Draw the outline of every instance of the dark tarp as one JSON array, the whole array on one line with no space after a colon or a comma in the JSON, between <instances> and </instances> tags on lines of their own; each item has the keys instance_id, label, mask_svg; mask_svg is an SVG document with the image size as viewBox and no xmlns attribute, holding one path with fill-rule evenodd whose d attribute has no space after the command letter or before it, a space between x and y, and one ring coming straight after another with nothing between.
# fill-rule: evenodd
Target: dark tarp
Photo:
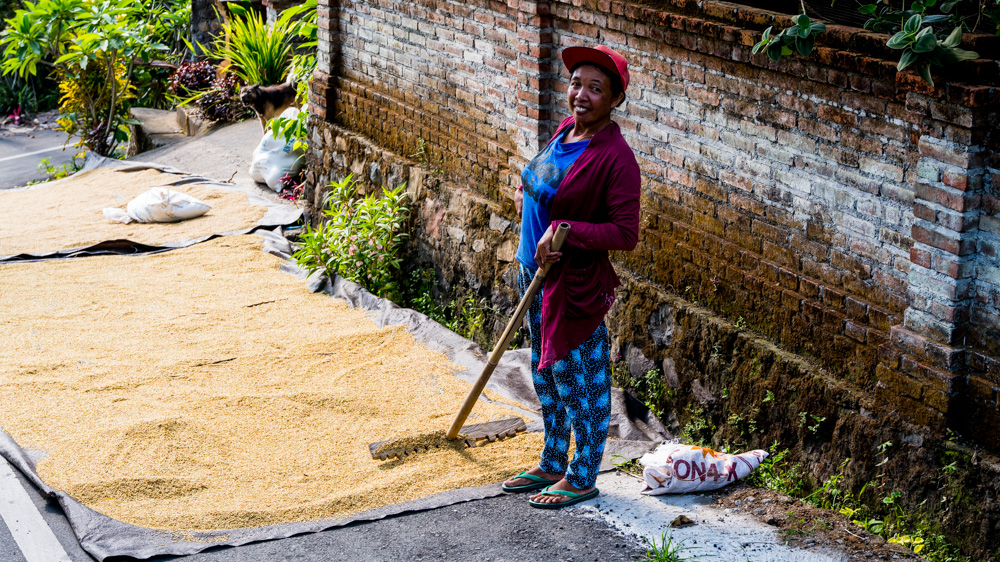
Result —
<instances>
[{"instance_id":1,"label":"dark tarp","mask_svg":"<svg viewBox=\"0 0 1000 562\"><path fill-rule=\"evenodd\" d=\"M356 522L376 520L399 514L430 509L503 494L498 485L453 490L410 502L382 507L339 520L322 520L283 524L257 528L197 532L157 531L120 522L87 508L63 492L47 486L37 475L33 458L4 433L0 431L0 453L46 495L58 502L64 511L83 549L99 560L115 557L148 558L159 555L190 555L216 546L236 546L262 540L278 539L340 527ZM422 314L377 297L355 284L338 277L333 280L321 275L309 276L288 260L280 266L285 271L305 281L313 292L322 292L369 312L379 326L405 324L417 341L446 355L452 362L467 367L456 376L470 382L478 376L485 364L486 354L474 343L461 337ZM666 430L642 405L620 390L613 389L611 437L618 440L609 441L605 456L604 470L613 468L607 461L614 455L636 458L670 435ZM536 412L539 405L531 383L529 350L521 349L505 353L487 388ZM287 260L293 249L284 237L274 232L260 231L265 243L264 250ZM519 410L521 416L537 418L537 413ZM541 431L540 422L529 424L529 430Z\"/></svg>"},{"instance_id":2,"label":"dark tarp","mask_svg":"<svg viewBox=\"0 0 1000 562\"><path fill-rule=\"evenodd\" d=\"M149 163L130 161L123 161L89 154L81 171L88 171L101 168L113 168L122 172L135 172L150 169L177 175L175 180L162 184L165 188L194 184L227 191L244 193L248 196L250 204L265 207L266 213L255 225L235 231L215 233L197 238L171 241L158 245L148 245L124 239L108 240L87 246L40 253L24 253L4 256L0 256L0 263L7 261L33 261L46 259L100 255L150 253L185 247L221 236L247 234L258 229L292 225L298 222L303 214L300 210L289 205L265 198L253 190L203 177L188 174L170 167ZM49 182L21 189L6 191L42 190L57 182Z\"/></svg>"}]
</instances>

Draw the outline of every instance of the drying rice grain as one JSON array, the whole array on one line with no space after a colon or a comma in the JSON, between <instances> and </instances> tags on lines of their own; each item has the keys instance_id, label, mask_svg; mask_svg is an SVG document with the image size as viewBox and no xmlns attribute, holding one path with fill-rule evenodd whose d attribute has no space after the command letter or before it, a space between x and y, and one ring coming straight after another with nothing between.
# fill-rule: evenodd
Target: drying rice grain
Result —
<instances>
[{"instance_id":1,"label":"drying rice grain","mask_svg":"<svg viewBox=\"0 0 1000 562\"><path fill-rule=\"evenodd\" d=\"M102 209L108 207L125 208L128 202L147 190L176 180L179 176L150 169L133 172L120 172L108 167L77 174L55 183L28 190L0 193L0 257L22 253L39 254L91 245L104 241L125 239L144 244L157 245L253 227L266 211L264 207L251 204L245 194L194 184L169 187L201 200L212 207L204 216L177 223L127 224L113 223L104 218Z\"/></svg>"},{"instance_id":2,"label":"drying rice grain","mask_svg":"<svg viewBox=\"0 0 1000 562\"><path fill-rule=\"evenodd\" d=\"M371 460L368 443L447 428L470 386L453 376L454 366L442 355L418 344L403 326L377 328L364 312L324 295L311 294L294 278L278 271L278 259L262 252L255 236L233 236L166 253L136 257L119 256L0 265L0 364L0 424L21 446L49 452L37 466L41 478L99 512L135 525L172 530L202 530L249 527L347 515L456 488L497 482L535 464L543 439L535 433L471 449L439 448L401 460L382 462ZM470 424L511 416L510 410L480 401L469 420Z\"/></svg>"}]
</instances>

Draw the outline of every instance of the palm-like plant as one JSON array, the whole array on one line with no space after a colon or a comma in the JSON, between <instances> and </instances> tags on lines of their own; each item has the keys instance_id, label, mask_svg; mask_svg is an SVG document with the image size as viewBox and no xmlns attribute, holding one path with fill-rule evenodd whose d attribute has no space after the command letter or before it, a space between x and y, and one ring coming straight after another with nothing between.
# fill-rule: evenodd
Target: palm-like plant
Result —
<instances>
[{"instance_id":1,"label":"palm-like plant","mask_svg":"<svg viewBox=\"0 0 1000 562\"><path fill-rule=\"evenodd\" d=\"M245 84L259 84L263 86L278 84L284 81L289 68L293 49L289 39L291 35L288 21L284 19L278 21L272 26L268 26L264 18L256 12L248 10L234 4L230 4L234 17L222 26L225 39L209 51L210 57L231 62L226 71L233 73Z\"/></svg>"}]
</instances>

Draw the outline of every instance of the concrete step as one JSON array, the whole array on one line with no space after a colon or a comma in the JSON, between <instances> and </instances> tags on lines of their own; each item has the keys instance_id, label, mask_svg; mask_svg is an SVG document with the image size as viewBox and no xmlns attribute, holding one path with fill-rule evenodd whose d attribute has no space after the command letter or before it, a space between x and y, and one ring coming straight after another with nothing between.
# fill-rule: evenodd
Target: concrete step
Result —
<instances>
[{"instance_id":1,"label":"concrete step","mask_svg":"<svg viewBox=\"0 0 1000 562\"><path fill-rule=\"evenodd\" d=\"M172 110L164 110L145 108L131 108L131 117L140 123L130 125L130 140L126 152L128 158L143 152L178 142L188 137L187 131L178 126L177 112Z\"/></svg>"}]
</instances>

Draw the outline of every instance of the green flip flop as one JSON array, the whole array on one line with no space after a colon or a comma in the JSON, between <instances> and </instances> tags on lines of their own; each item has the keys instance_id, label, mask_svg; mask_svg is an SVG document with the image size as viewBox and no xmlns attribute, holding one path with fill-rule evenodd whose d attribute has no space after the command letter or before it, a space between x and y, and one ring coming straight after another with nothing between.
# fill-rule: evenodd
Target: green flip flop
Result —
<instances>
[{"instance_id":1,"label":"green flip flop","mask_svg":"<svg viewBox=\"0 0 1000 562\"><path fill-rule=\"evenodd\" d=\"M529 499L528 503L533 507L543 509L558 509L579 503L597 497L600 491L596 488L589 492L581 494L567 491L555 490L550 490L550 486L542 490L541 494L546 495L560 495L571 499L562 502L546 503L536 502Z\"/></svg>"},{"instance_id":2,"label":"green flip flop","mask_svg":"<svg viewBox=\"0 0 1000 562\"><path fill-rule=\"evenodd\" d=\"M501 485L502 490L509 493L519 493L539 490L547 487L553 484L554 481L536 475L530 474L526 472L522 472L513 478L520 478L533 481L531 483L519 486L513 486Z\"/></svg>"}]
</instances>

